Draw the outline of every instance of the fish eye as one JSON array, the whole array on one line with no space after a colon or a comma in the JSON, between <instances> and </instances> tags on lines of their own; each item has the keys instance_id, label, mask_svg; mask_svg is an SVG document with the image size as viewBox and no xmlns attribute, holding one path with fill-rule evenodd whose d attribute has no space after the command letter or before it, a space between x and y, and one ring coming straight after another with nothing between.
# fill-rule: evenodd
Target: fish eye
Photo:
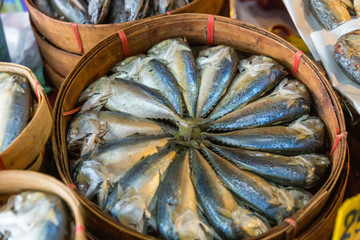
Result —
<instances>
[{"instance_id":1,"label":"fish eye","mask_svg":"<svg viewBox=\"0 0 360 240\"><path fill-rule=\"evenodd\" d=\"M88 184L85 182L81 182L77 183L77 188L82 192L86 192L88 188Z\"/></svg>"}]
</instances>

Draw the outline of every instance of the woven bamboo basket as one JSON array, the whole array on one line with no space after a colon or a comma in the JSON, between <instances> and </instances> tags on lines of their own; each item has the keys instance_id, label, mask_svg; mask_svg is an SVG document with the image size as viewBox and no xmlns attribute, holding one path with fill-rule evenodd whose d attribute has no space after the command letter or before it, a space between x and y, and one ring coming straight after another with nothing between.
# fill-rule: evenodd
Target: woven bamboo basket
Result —
<instances>
[{"instance_id":1,"label":"woven bamboo basket","mask_svg":"<svg viewBox=\"0 0 360 240\"><path fill-rule=\"evenodd\" d=\"M54 194L60 197L67 205L72 214L73 219L75 225L71 232L73 232L75 236L71 237L71 239L78 240L86 240L85 228L83 218L81 212L81 206L79 202L76 197L69 188L68 188L62 183L53 177L40 173L32 172L28 171L14 170L9 170L1 172L0 177L0 195L4 195L15 194L24 191L33 190L46 192ZM81 230L76 231L76 229L83 229Z\"/></svg>"},{"instance_id":2,"label":"woven bamboo basket","mask_svg":"<svg viewBox=\"0 0 360 240\"><path fill-rule=\"evenodd\" d=\"M106 73L118 62L124 59L124 54L121 41L118 34L114 33L101 42L84 56L68 76L60 89L54 110L54 125L52 139L54 155L60 176L65 183L73 183L69 168L69 161L66 149L66 131L71 117L62 115L63 113L74 109L77 100L84 89L91 83ZM130 55L143 53L156 43L169 38L180 37L185 37L190 45L207 44L207 27L209 15L201 14L181 14L148 20L123 30L127 36ZM298 49L279 37L260 28L232 19L216 16L214 27L214 45L222 44L232 46L238 50L251 54L264 54L277 60L291 70ZM306 56L302 56L298 69L297 78L307 86L314 100L314 107L320 118L325 122L331 146L333 145L338 131L345 132L345 122L340 104L329 82L312 61ZM340 176L345 161L347 144L345 140L341 140L331 157L332 165L330 173L307 206L299 210L291 217L297 224L296 232L301 233L311 224L325 206ZM77 191L77 196L85 209L85 220L88 228L94 230L93 234L102 238L143 239L155 239L136 232L120 224L104 213L93 203L84 198ZM282 222L263 235L255 238L278 239L291 239L294 229L288 222Z\"/></svg>"},{"instance_id":3,"label":"woven bamboo basket","mask_svg":"<svg viewBox=\"0 0 360 240\"><path fill-rule=\"evenodd\" d=\"M39 172L42 166L44 159L44 150L42 150L39 155L34 162L29 165L30 166L25 169L26 170Z\"/></svg>"},{"instance_id":4,"label":"woven bamboo basket","mask_svg":"<svg viewBox=\"0 0 360 240\"><path fill-rule=\"evenodd\" d=\"M4 151L0 153L0 158L3 162L6 169L23 169L28 168L39 155L43 149L50 136L52 125L51 109L46 94L31 70L23 66L11 63L4 63L0 62L0 72L14 73L23 76L27 78L33 90L34 96L38 95L38 105L35 114L25 128L19 135Z\"/></svg>"},{"instance_id":5,"label":"woven bamboo basket","mask_svg":"<svg viewBox=\"0 0 360 240\"><path fill-rule=\"evenodd\" d=\"M80 59L81 55L76 54L62 50L62 49L58 48L44 38L40 34L37 30L33 28L34 35L40 50L43 61L47 63L54 71L58 73L62 76L67 76L71 71L76 64Z\"/></svg>"},{"instance_id":6,"label":"woven bamboo basket","mask_svg":"<svg viewBox=\"0 0 360 240\"><path fill-rule=\"evenodd\" d=\"M77 39L75 36L72 23L61 21L50 17L40 11L36 6L32 0L26 0L26 4L28 8L32 20L36 28L41 34L43 36L56 46L69 52L81 54ZM119 30L145 20L141 19L139 20L115 24L99 24L95 25L85 24L78 24L78 29L82 43L84 52L88 51L100 41L109 35ZM181 8L171 11L171 14L184 13L201 13L218 14L220 11L223 4L224 0L194 0L194 1ZM156 18L160 16L149 17L152 18Z\"/></svg>"},{"instance_id":7,"label":"woven bamboo basket","mask_svg":"<svg viewBox=\"0 0 360 240\"><path fill-rule=\"evenodd\" d=\"M63 83L65 79L66 78L62 76L53 69L45 62L43 60L45 76L46 80L50 81L51 83L56 89L60 89L62 83Z\"/></svg>"}]
</instances>

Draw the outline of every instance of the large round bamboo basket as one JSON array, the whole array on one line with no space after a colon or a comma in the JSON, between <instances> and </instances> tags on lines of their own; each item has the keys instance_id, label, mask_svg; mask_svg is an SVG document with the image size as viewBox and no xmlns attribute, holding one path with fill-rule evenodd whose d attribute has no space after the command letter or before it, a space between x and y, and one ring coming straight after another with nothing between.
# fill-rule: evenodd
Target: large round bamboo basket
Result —
<instances>
[{"instance_id":1,"label":"large round bamboo basket","mask_svg":"<svg viewBox=\"0 0 360 240\"><path fill-rule=\"evenodd\" d=\"M54 109L53 147L56 163L62 180L66 183L72 183L72 178L70 173L66 148L66 131L71 117L62 115L63 113L74 109L77 100L85 87L106 73L118 62L124 59L124 54L121 41L118 34L114 33L101 42L84 56L66 79L61 88ZM143 53L156 43L169 38L180 37L185 37L190 45L207 44L207 33L208 15L200 14L181 14L149 20L124 29L131 55ZM252 54L262 54L272 57L291 70L298 49L279 37L260 28L232 19L216 16L214 27L214 45L222 44L232 46L238 50ZM333 145L338 131L345 132L345 123L341 107L336 95L328 81L314 63L306 56L302 56L299 65L297 78L307 86L314 100L314 107L320 118L325 122L331 146ZM311 224L325 206L339 178L345 161L347 143L342 139L331 157L332 165L330 173L320 188L314 195L308 205L298 211L291 217L297 224L296 232L301 233ZM104 213L93 203L84 198L78 192L77 196L85 209L85 220L88 228L94 230L93 234L102 238L143 239L155 239L136 232L120 224ZM291 239L294 227L287 222L282 222L263 235L255 238L278 239Z\"/></svg>"},{"instance_id":2,"label":"large round bamboo basket","mask_svg":"<svg viewBox=\"0 0 360 240\"><path fill-rule=\"evenodd\" d=\"M26 0L26 4L29 10L30 15L33 22L38 31L47 39L56 46L67 51L80 54L81 52L73 28L72 23L61 21L50 17L40 11L36 6L32 0ZM84 53L88 51L100 41L104 38L116 31L140 22L145 20L141 19L139 20L114 24L99 24L95 25L85 24L78 24L78 30L82 41ZM220 11L223 4L224 0L194 0L194 1L181 8L171 11L171 14L184 13L201 13L218 14ZM153 18L157 18L157 16L152 17Z\"/></svg>"},{"instance_id":3,"label":"large round bamboo basket","mask_svg":"<svg viewBox=\"0 0 360 240\"><path fill-rule=\"evenodd\" d=\"M53 85L56 89L60 89L62 83L63 83L65 79L66 78L62 76L53 69L45 62L43 60L44 68L45 78L52 83L50 84Z\"/></svg>"},{"instance_id":4,"label":"large round bamboo basket","mask_svg":"<svg viewBox=\"0 0 360 240\"><path fill-rule=\"evenodd\" d=\"M71 71L76 64L80 59L81 55L76 54L62 50L62 49L58 48L41 36L39 32L33 27L34 35L40 50L43 61L47 63L53 70L63 76L67 76Z\"/></svg>"},{"instance_id":5,"label":"large round bamboo basket","mask_svg":"<svg viewBox=\"0 0 360 240\"><path fill-rule=\"evenodd\" d=\"M0 153L0 159L2 159L6 169L27 169L39 155L43 149L50 136L52 125L51 109L46 95L43 89L37 80L33 72L29 69L23 66L11 63L4 63L0 62L0 72L14 73L23 76L27 78L33 90L35 97L38 93L38 105L35 114L25 128L19 135L4 151Z\"/></svg>"},{"instance_id":6,"label":"large round bamboo basket","mask_svg":"<svg viewBox=\"0 0 360 240\"><path fill-rule=\"evenodd\" d=\"M16 194L17 193L30 190L48 192L56 195L60 197L67 205L72 214L75 224L73 231L72 231L75 235L70 239L79 240L86 240L85 228L83 218L81 214L81 206L79 202L76 197L69 188L68 188L62 183L53 177L40 173L32 172L28 171L14 170L7 171L2 171L0 175L0 182L3 184L0 184L0 195ZM75 229L82 229L76 231Z\"/></svg>"}]
</instances>

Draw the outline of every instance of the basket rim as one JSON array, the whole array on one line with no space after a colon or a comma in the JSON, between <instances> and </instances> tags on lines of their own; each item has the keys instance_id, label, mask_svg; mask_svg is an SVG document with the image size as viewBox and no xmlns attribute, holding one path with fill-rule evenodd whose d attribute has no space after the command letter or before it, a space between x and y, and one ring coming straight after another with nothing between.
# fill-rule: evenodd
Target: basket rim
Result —
<instances>
[{"instance_id":1,"label":"basket rim","mask_svg":"<svg viewBox=\"0 0 360 240\"><path fill-rule=\"evenodd\" d=\"M61 116L60 110L71 84L76 77L78 73L88 62L108 45L120 39L116 32L100 42L88 52L82 58L67 77L60 89L58 97L55 104L53 115L53 122L54 126L53 133L53 148L57 167L63 181L67 183L72 181L71 177L65 176L62 167L62 160L60 155L61 149L58 149L62 143L58 141L57 133L61 130L56 128L60 125L59 120ZM313 197L307 206L295 213L292 217L296 216L297 219L302 219L311 208L316 206L318 200L328 197L338 179L345 160L347 143L342 140L337 148L339 160L337 165L332 167L331 171L336 174L331 174L323 185ZM329 95L339 129L343 132L345 131L345 123L344 116L342 112L341 106L332 87L324 75L319 69L307 56L303 56L303 60L316 74ZM266 30L244 22L219 16L215 16L215 20L221 22L233 25L251 31L255 31L260 34L273 40L278 42L295 54L299 50L286 41ZM167 16L167 20L174 22L178 21L183 23L190 22L202 22L207 21L209 14L198 14L190 13L178 15ZM148 30L152 27L156 26L156 18L125 28L124 31L129 38L139 32ZM130 231L133 236L149 237L148 235L140 234L128 229L127 227L120 225L114 220L108 222L118 228L121 226L121 230L125 232ZM94 212L99 212L98 210L93 208L90 201L84 198L79 193L78 197L84 206ZM265 234L268 236L275 231L288 228L289 224L283 222L273 228ZM105 213L100 212L101 219L107 220Z\"/></svg>"}]
</instances>

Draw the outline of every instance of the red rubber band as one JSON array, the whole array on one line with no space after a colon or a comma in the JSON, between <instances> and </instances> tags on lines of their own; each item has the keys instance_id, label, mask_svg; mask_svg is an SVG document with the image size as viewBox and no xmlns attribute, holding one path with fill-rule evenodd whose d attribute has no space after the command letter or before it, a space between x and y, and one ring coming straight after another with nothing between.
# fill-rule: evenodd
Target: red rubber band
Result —
<instances>
[{"instance_id":1,"label":"red rubber band","mask_svg":"<svg viewBox=\"0 0 360 240\"><path fill-rule=\"evenodd\" d=\"M289 224L293 226L294 229L293 232L291 239L294 239L296 235L297 225L296 221L290 218L286 218L284 221L289 223Z\"/></svg>"},{"instance_id":2,"label":"red rubber band","mask_svg":"<svg viewBox=\"0 0 360 240\"><path fill-rule=\"evenodd\" d=\"M41 86L40 82L36 82L35 85L35 92L38 100L40 100L40 98L38 90L38 86L40 85Z\"/></svg>"},{"instance_id":3,"label":"red rubber band","mask_svg":"<svg viewBox=\"0 0 360 240\"><path fill-rule=\"evenodd\" d=\"M73 183L69 183L68 185L67 183L67 187L73 190L77 189L75 185Z\"/></svg>"},{"instance_id":4,"label":"red rubber band","mask_svg":"<svg viewBox=\"0 0 360 240\"><path fill-rule=\"evenodd\" d=\"M73 114L77 112L81 109L81 106L80 106L76 108L67 112L65 112L64 111L63 116L68 116Z\"/></svg>"},{"instance_id":5,"label":"red rubber band","mask_svg":"<svg viewBox=\"0 0 360 240\"><path fill-rule=\"evenodd\" d=\"M75 233L81 232L85 232L83 231L85 230L83 225L77 225L75 228Z\"/></svg>"},{"instance_id":6,"label":"red rubber band","mask_svg":"<svg viewBox=\"0 0 360 240\"><path fill-rule=\"evenodd\" d=\"M168 15L171 15L171 12L169 11L165 13Z\"/></svg>"},{"instance_id":7,"label":"red rubber band","mask_svg":"<svg viewBox=\"0 0 360 240\"><path fill-rule=\"evenodd\" d=\"M84 51L82 42L80 34L79 35L78 24L76 23L72 23L73 30L78 43L78 46L80 50L81 54L84 54Z\"/></svg>"},{"instance_id":8,"label":"red rubber band","mask_svg":"<svg viewBox=\"0 0 360 240\"><path fill-rule=\"evenodd\" d=\"M331 156L339 143L342 138L346 138L347 136L347 132L338 133L341 131L338 129L337 128L337 131L338 135L337 133L336 138L333 146L330 152L330 156Z\"/></svg>"},{"instance_id":9,"label":"red rubber band","mask_svg":"<svg viewBox=\"0 0 360 240\"><path fill-rule=\"evenodd\" d=\"M128 42L125 32L123 30L119 30L118 33L119 36L121 40L123 48L124 54L126 58L130 57L129 47L128 46Z\"/></svg>"},{"instance_id":10,"label":"red rubber band","mask_svg":"<svg viewBox=\"0 0 360 240\"><path fill-rule=\"evenodd\" d=\"M6 170L6 167L0 155L0 164L1 170Z\"/></svg>"},{"instance_id":11,"label":"red rubber band","mask_svg":"<svg viewBox=\"0 0 360 240\"><path fill-rule=\"evenodd\" d=\"M295 55L293 67L292 73L293 77L296 77L300 61L303 54L303 52L299 50L298 51Z\"/></svg>"},{"instance_id":12,"label":"red rubber band","mask_svg":"<svg viewBox=\"0 0 360 240\"><path fill-rule=\"evenodd\" d=\"M214 43L214 19L215 21L214 15L210 15L208 18L207 33L207 41L208 45L213 45Z\"/></svg>"}]
</instances>

